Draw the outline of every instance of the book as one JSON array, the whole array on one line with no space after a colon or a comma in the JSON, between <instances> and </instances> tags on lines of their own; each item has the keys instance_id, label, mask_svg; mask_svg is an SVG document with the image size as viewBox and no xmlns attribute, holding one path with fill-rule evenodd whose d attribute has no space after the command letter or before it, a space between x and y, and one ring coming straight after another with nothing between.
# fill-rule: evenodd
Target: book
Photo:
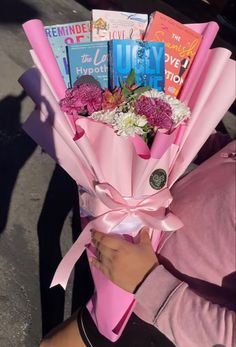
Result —
<instances>
[{"instance_id":1,"label":"book","mask_svg":"<svg viewBox=\"0 0 236 347\"><path fill-rule=\"evenodd\" d=\"M91 76L97 80L100 84L103 89L108 88L108 41L103 41L101 42L79 43L67 46L67 55L69 66L70 82L72 87L76 83L79 78L83 76Z\"/></svg>"},{"instance_id":2,"label":"book","mask_svg":"<svg viewBox=\"0 0 236 347\"><path fill-rule=\"evenodd\" d=\"M179 93L190 68L199 46L201 42L201 34L198 33L175 20L159 12L154 12L151 16L150 22L144 39L150 41L165 42L165 93L177 97Z\"/></svg>"},{"instance_id":3,"label":"book","mask_svg":"<svg viewBox=\"0 0 236 347\"><path fill-rule=\"evenodd\" d=\"M148 14L141 14L125 12L114 11L96 10L92 10L92 41L96 41L118 39L143 39L144 35L148 22Z\"/></svg>"},{"instance_id":4,"label":"book","mask_svg":"<svg viewBox=\"0 0 236 347\"><path fill-rule=\"evenodd\" d=\"M165 78L164 69L164 58L165 48L163 43L137 40L113 40L109 42L110 54L109 58L110 66L110 86L112 89L120 85L120 82L125 81L130 73L131 69L135 69L136 81L137 86L151 86L159 91L163 91Z\"/></svg>"},{"instance_id":5,"label":"book","mask_svg":"<svg viewBox=\"0 0 236 347\"><path fill-rule=\"evenodd\" d=\"M44 27L47 37L51 46L64 80L67 87L70 87L69 71L67 58L66 51L66 45L67 45L79 42L87 42L91 41L91 21L85 21L83 22L78 22L62 24L47 26Z\"/></svg>"}]
</instances>

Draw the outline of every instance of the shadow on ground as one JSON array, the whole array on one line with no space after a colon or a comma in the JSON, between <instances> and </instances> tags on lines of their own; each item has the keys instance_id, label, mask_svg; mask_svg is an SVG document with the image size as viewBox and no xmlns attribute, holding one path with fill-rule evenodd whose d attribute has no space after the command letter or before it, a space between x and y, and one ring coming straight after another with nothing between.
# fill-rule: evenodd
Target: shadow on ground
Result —
<instances>
[{"instance_id":1,"label":"shadow on ground","mask_svg":"<svg viewBox=\"0 0 236 347\"><path fill-rule=\"evenodd\" d=\"M4 24L11 23L22 23L30 19L35 18L39 16L39 13L37 9L36 9L31 5L24 3L24 1L20 0L1 0L0 21L2 23L6 23Z\"/></svg>"}]
</instances>

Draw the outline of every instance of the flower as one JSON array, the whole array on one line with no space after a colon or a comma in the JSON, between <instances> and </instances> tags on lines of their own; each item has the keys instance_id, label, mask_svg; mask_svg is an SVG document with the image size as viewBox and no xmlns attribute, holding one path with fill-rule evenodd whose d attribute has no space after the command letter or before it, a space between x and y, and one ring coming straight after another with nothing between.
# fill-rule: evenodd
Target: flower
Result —
<instances>
[{"instance_id":1,"label":"flower","mask_svg":"<svg viewBox=\"0 0 236 347\"><path fill-rule=\"evenodd\" d=\"M60 101L60 106L63 111L71 115L89 115L96 111L102 110L102 90L97 85L85 83L74 87L70 89L67 89L65 98Z\"/></svg>"},{"instance_id":2,"label":"flower","mask_svg":"<svg viewBox=\"0 0 236 347\"><path fill-rule=\"evenodd\" d=\"M114 119L113 127L117 134L123 136L131 136L135 134L142 135L147 133L148 131L147 123L148 123L146 117L137 115L135 113L128 111L130 112L122 113L124 112L119 112L115 114ZM147 129L144 128L147 127Z\"/></svg>"},{"instance_id":3,"label":"flower","mask_svg":"<svg viewBox=\"0 0 236 347\"><path fill-rule=\"evenodd\" d=\"M100 121L104 123L111 124L114 122L114 117L116 113L116 109L109 111L102 110L97 112L91 113L93 114L89 117L95 120Z\"/></svg>"},{"instance_id":4,"label":"flower","mask_svg":"<svg viewBox=\"0 0 236 347\"><path fill-rule=\"evenodd\" d=\"M165 101L168 102L172 109L172 120L175 127L180 123L191 116L191 112L188 106L184 105L186 104L182 102L178 99L174 97L172 97L163 93L165 96Z\"/></svg>"},{"instance_id":5,"label":"flower","mask_svg":"<svg viewBox=\"0 0 236 347\"><path fill-rule=\"evenodd\" d=\"M172 126L172 118L171 120L172 113L172 109L170 105L166 102L159 98L150 98L143 95L136 101L135 106L136 112L141 115L143 115L147 117L148 123L152 126L156 128L170 130Z\"/></svg>"},{"instance_id":6,"label":"flower","mask_svg":"<svg viewBox=\"0 0 236 347\"><path fill-rule=\"evenodd\" d=\"M147 97L154 98L162 98L162 95L166 95L162 92L160 92L155 89L151 88L153 89L151 89L147 91L142 94L143 95Z\"/></svg>"},{"instance_id":7,"label":"flower","mask_svg":"<svg viewBox=\"0 0 236 347\"><path fill-rule=\"evenodd\" d=\"M171 118L173 122L173 125L176 126L184 120L190 117L191 113L191 112L188 106L186 106L184 102L182 102L178 99L169 95L167 95L163 92L159 92L155 89L151 89L151 90L145 92L141 95L151 98L158 98L166 102L170 105L172 110L172 114Z\"/></svg>"},{"instance_id":8,"label":"flower","mask_svg":"<svg viewBox=\"0 0 236 347\"><path fill-rule=\"evenodd\" d=\"M121 88L116 88L115 90L111 92L107 89L105 90L103 94L103 98L102 105L103 109L108 110L113 110L123 102L124 102L124 97L123 97Z\"/></svg>"},{"instance_id":9,"label":"flower","mask_svg":"<svg viewBox=\"0 0 236 347\"><path fill-rule=\"evenodd\" d=\"M60 101L60 105L62 110L70 115L74 122L80 116L87 116L99 122L103 122L113 128L117 135L124 136L132 136L136 134L141 136L146 143L150 146L157 131L169 133L190 115L190 110L185 104L174 97L167 95L163 92L160 92L148 86L140 86L135 85L135 71L132 69L126 81L121 83L121 88L116 88L112 91L100 89L97 85L84 83L67 90L65 98Z\"/></svg>"}]
</instances>

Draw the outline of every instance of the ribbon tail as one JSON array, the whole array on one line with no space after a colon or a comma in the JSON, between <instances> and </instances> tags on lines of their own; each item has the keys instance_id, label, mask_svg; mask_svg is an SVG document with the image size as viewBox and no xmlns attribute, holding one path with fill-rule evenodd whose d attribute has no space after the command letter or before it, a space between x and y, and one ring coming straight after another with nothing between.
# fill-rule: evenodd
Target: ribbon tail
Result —
<instances>
[{"instance_id":1,"label":"ribbon tail","mask_svg":"<svg viewBox=\"0 0 236 347\"><path fill-rule=\"evenodd\" d=\"M184 225L180 219L174 214L171 212L169 212L166 216L163 221L163 229L161 230L168 231L174 231L179 229L183 227Z\"/></svg>"},{"instance_id":2,"label":"ribbon tail","mask_svg":"<svg viewBox=\"0 0 236 347\"><path fill-rule=\"evenodd\" d=\"M65 290L71 273L75 264L82 254L85 249L85 247L91 240L91 235L90 231L92 227L93 221L92 221L87 224L87 225L82 232L76 241L72 246L70 249L63 258L58 266L51 283L50 288L51 288L59 284Z\"/></svg>"},{"instance_id":3,"label":"ribbon tail","mask_svg":"<svg viewBox=\"0 0 236 347\"><path fill-rule=\"evenodd\" d=\"M159 218L154 214L149 211L150 212L146 213L140 212L139 214L141 219L144 224L154 229L165 231L175 231L183 227L183 224L181 220L175 215L171 212L167 213L168 214L163 217Z\"/></svg>"}]
</instances>

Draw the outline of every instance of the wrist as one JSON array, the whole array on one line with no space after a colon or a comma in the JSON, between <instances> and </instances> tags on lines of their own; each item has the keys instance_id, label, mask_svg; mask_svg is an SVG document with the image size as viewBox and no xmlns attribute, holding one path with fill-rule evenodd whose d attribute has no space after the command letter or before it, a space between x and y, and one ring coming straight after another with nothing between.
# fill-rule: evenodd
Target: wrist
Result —
<instances>
[{"instance_id":1,"label":"wrist","mask_svg":"<svg viewBox=\"0 0 236 347\"><path fill-rule=\"evenodd\" d=\"M157 260L153 265L146 273L143 278L136 286L133 291L134 295L135 294L145 280L149 275L159 264L159 263Z\"/></svg>"}]
</instances>

